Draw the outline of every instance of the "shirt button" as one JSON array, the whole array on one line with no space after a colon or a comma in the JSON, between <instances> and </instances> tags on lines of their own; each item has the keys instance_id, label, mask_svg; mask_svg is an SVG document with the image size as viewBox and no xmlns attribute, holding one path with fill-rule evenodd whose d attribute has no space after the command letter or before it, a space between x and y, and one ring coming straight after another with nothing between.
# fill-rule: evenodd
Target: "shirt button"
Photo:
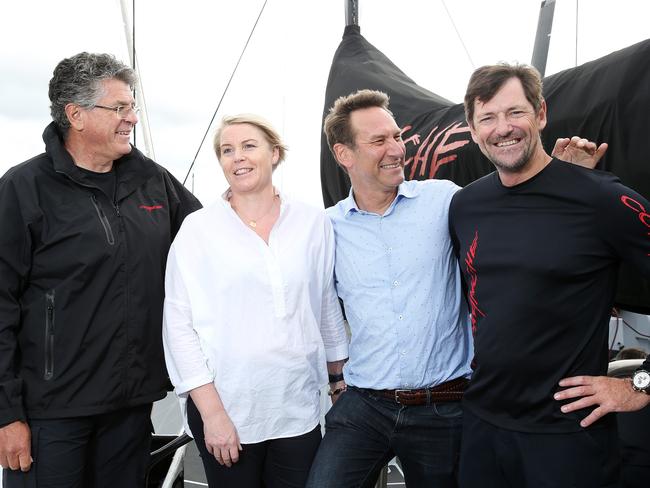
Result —
<instances>
[{"instance_id":1,"label":"shirt button","mask_svg":"<svg viewBox=\"0 0 650 488\"><path fill-rule=\"evenodd\" d=\"M403 320L403 315L399 314L401 315L398 315L399 320Z\"/></svg>"},{"instance_id":2,"label":"shirt button","mask_svg":"<svg viewBox=\"0 0 650 488\"><path fill-rule=\"evenodd\" d=\"M393 247L392 249L392 247L388 247L387 250L388 252L392 252Z\"/></svg>"},{"instance_id":3,"label":"shirt button","mask_svg":"<svg viewBox=\"0 0 650 488\"><path fill-rule=\"evenodd\" d=\"M396 287L399 285L399 281L395 280L393 283L393 286Z\"/></svg>"}]
</instances>

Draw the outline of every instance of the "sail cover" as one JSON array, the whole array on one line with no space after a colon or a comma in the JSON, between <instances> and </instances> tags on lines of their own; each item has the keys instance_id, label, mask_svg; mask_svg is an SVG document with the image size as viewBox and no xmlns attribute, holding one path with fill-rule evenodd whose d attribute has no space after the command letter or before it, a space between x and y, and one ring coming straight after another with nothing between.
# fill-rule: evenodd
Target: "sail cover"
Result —
<instances>
[{"instance_id":1,"label":"sail cover","mask_svg":"<svg viewBox=\"0 0 650 488\"><path fill-rule=\"evenodd\" d=\"M543 146L550 153L556 138L577 135L595 141L609 143L609 149L597 168L613 172L628 186L650 199L650 40L646 40L583 65L544 78L544 95L548 105L548 123L542 135ZM390 106L398 124L402 129L407 151L405 170L406 178L419 180L431 178L449 179L462 186L493 171L493 167L471 139L462 104L455 104L419 86L362 36L358 26L347 26L332 63L326 92L323 119L337 98L363 88L378 89L390 95ZM650 281L641 277L631 268L624 265L620 268L616 303L620 308L650 315ZM349 178L338 166L328 148L325 136L321 133L321 181L324 204L327 208L347 196L350 188Z\"/></svg>"}]
</instances>

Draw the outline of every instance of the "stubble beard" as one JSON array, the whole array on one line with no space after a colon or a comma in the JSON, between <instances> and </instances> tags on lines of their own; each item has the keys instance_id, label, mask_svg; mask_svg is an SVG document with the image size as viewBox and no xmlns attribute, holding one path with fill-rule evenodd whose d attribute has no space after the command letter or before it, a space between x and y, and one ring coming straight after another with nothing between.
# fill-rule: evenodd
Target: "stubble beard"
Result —
<instances>
[{"instance_id":1,"label":"stubble beard","mask_svg":"<svg viewBox=\"0 0 650 488\"><path fill-rule=\"evenodd\" d=\"M494 155L488 152L487 157L497 169L505 173L511 173L513 174L522 172L526 169L531 159L538 142L534 141L535 142L529 142L519 158L512 162L506 162L498 158Z\"/></svg>"}]
</instances>

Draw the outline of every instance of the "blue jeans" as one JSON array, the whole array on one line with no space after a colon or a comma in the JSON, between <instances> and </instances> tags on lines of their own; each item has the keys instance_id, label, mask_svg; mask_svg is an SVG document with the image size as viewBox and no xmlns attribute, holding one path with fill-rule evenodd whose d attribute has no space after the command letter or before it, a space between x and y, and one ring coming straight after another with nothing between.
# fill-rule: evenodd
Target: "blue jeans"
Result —
<instances>
[{"instance_id":1,"label":"blue jeans","mask_svg":"<svg viewBox=\"0 0 650 488\"><path fill-rule=\"evenodd\" d=\"M405 406L367 391L349 387L326 415L326 432L313 463L307 484L307 488L347 488L372 487L381 469L395 456L399 458L408 488L428 487L453 488L457 487L457 469L459 457L462 422L462 412L460 402L444 402L418 406Z\"/></svg>"}]
</instances>

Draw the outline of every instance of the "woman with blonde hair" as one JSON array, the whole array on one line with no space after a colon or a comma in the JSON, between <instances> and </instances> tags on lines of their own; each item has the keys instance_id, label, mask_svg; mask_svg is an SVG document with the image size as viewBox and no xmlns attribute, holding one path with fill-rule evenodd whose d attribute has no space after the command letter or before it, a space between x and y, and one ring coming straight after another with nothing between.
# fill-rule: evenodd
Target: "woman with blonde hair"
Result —
<instances>
[{"instance_id":1,"label":"woman with blonde hair","mask_svg":"<svg viewBox=\"0 0 650 488\"><path fill-rule=\"evenodd\" d=\"M171 247L167 265L163 338L167 368L182 403L187 422L202 457L209 486L246 488L303 487L320 440L320 389L327 381L326 371L335 382L342 380L341 370L348 353L348 340L333 282L334 238L332 228L323 211L282 196L272 185L272 173L285 157L286 148L271 125L256 115L226 117L215 134L214 147L229 188L217 202L188 216Z\"/></svg>"}]
</instances>

